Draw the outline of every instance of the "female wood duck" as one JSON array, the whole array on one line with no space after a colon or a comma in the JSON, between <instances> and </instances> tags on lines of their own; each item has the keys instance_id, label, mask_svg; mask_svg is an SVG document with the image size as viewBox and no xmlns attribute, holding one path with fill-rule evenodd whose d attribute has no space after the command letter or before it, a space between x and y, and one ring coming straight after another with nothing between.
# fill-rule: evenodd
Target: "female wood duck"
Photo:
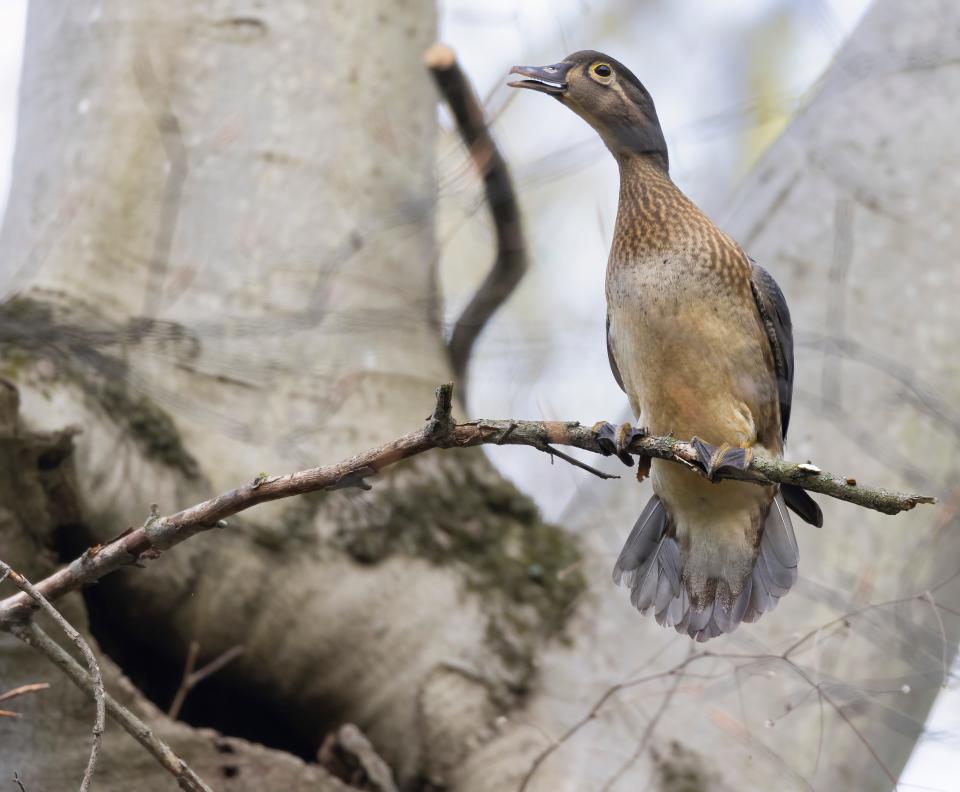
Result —
<instances>
[{"instance_id":1,"label":"female wood duck","mask_svg":"<svg viewBox=\"0 0 960 792\"><path fill-rule=\"evenodd\" d=\"M638 432L693 438L707 477L726 467L747 468L754 449L762 455L781 456L789 420L793 373L792 325L784 296L770 274L749 259L744 251L679 190L669 177L667 148L651 96L637 78L617 60L596 51L580 51L549 67L513 67L523 79L510 84L552 95L593 127L616 159L620 170L619 209L606 273L607 343L612 372L644 428L595 426L602 447L632 463L625 449ZM723 480L716 483L675 463L654 459L650 467L654 493L633 529L614 567L614 580L631 588L631 601L644 615L652 610L658 622L703 642L773 609L797 579L798 547L786 505L818 527L823 521L819 508L802 489Z\"/></svg>"}]
</instances>

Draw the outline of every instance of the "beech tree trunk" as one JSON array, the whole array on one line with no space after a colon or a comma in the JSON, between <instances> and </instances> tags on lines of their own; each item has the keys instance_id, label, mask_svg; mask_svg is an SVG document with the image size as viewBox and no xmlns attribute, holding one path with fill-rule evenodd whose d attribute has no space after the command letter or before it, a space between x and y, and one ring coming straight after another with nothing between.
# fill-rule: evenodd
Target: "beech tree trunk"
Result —
<instances>
[{"instance_id":1,"label":"beech tree trunk","mask_svg":"<svg viewBox=\"0 0 960 792\"><path fill-rule=\"evenodd\" d=\"M82 1L31 3L13 188L0 244L5 292L4 371L20 390L24 420L36 432L77 424L75 463L84 518L30 534L32 545L4 542L4 559L34 579L52 570L57 560L143 522L152 503L171 511L265 473L336 460L415 428L432 409L434 387L451 375L438 317L433 230L436 94L420 55L435 38L435 10L429 0L393 5L337 3L142 2ZM245 653L189 697L183 717L314 757L325 736L345 721L358 724L404 784L444 785L471 747L489 737L497 717L519 705L532 683L541 648L560 637L582 581L576 567L574 539L542 521L530 501L501 479L479 451L427 457L377 481L372 494L344 491L258 507L222 530L104 581L86 595L96 636L134 681L165 707L170 701L191 640L200 641L202 662L240 644ZM18 771L29 789L72 789L82 775L92 708L40 661L6 639L0 646L0 678L16 682L39 675L54 682L56 692L24 700L25 721L0 720L0 773ZM209 781L231 789L288 788L271 774L292 763L305 788L325 773L293 756L251 747L231 750L262 758L262 771L219 755L215 737L152 713L184 755L204 758L198 771L225 763ZM170 788L162 769L137 754L137 784L110 769L98 774L97 789ZM105 767L123 766L139 748L108 724ZM82 628L84 604L75 596L63 605Z\"/></svg>"}]
</instances>

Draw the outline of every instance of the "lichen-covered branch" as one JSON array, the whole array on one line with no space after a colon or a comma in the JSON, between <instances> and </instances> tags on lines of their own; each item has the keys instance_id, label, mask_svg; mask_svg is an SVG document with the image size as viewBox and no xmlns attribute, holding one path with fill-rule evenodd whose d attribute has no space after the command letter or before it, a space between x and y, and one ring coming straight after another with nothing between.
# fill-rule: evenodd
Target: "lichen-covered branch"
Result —
<instances>
[{"instance_id":1,"label":"lichen-covered branch","mask_svg":"<svg viewBox=\"0 0 960 792\"><path fill-rule=\"evenodd\" d=\"M258 504L305 493L349 487L370 488L366 480L399 461L435 448L460 448L490 444L526 445L551 453L554 445L570 446L596 453L603 453L591 428L576 422L551 422L508 420L478 420L456 424L450 416L452 384L439 387L436 407L425 427L339 463L276 476L258 475L252 482L166 517L153 512L141 528L127 531L106 544L91 547L71 563L35 585L48 600L54 600L121 567L152 558L197 533L226 525L225 519ZM826 473L808 463L795 463L755 456L746 472L723 470L716 478L731 478L760 484L788 483L891 515L924 503L935 503L933 497L858 486L853 480ZM635 439L629 450L638 455L672 461L704 475L691 442L674 438L649 436ZM0 600L0 629L30 617L30 598L23 593Z\"/></svg>"},{"instance_id":2,"label":"lichen-covered branch","mask_svg":"<svg viewBox=\"0 0 960 792\"><path fill-rule=\"evenodd\" d=\"M935 503L936 499L929 496L861 486L853 478L826 473L811 463L797 463L769 457L754 456L747 471L725 469L715 475L717 479L734 479L760 484L780 483L793 485L891 515L912 509L919 504ZM551 422L496 420L478 420L456 426L457 445L476 445L485 443L531 445L551 444L566 445L597 453L602 453L591 427L575 422ZM696 452L691 442L667 436L648 436L634 440L628 450L634 454L673 461L703 474ZM509 433L502 441L497 439L509 429Z\"/></svg>"}]
</instances>

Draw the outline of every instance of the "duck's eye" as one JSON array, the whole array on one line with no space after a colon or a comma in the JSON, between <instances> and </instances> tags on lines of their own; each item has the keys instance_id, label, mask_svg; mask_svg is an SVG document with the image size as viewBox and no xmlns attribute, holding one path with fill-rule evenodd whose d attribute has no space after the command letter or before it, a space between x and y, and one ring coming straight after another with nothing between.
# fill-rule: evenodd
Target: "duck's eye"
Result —
<instances>
[{"instance_id":1,"label":"duck's eye","mask_svg":"<svg viewBox=\"0 0 960 792\"><path fill-rule=\"evenodd\" d=\"M595 74L601 77L609 77L612 73L611 66L602 63L594 66L593 70Z\"/></svg>"}]
</instances>

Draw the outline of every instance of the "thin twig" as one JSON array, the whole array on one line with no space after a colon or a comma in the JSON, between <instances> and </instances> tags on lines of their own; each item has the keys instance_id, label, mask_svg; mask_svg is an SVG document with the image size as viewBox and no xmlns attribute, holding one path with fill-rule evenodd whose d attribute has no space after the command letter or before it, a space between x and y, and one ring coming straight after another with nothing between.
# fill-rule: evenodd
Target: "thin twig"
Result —
<instances>
[{"instance_id":1,"label":"thin twig","mask_svg":"<svg viewBox=\"0 0 960 792\"><path fill-rule=\"evenodd\" d=\"M177 781L180 788L186 792L214 792L165 742L156 736L150 727L109 695L104 695L103 699L111 718L143 746ZM91 675L39 627L32 621L25 624L14 624L8 629L21 640L44 655L67 675L77 686L91 697L96 698L96 684Z\"/></svg>"},{"instance_id":2,"label":"thin twig","mask_svg":"<svg viewBox=\"0 0 960 792\"><path fill-rule=\"evenodd\" d=\"M930 605L939 628L941 640L942 680L941 687L946 688L948 684L949 676L948 643L945 627L936 602L931 591L927 589L922 596Z\"/></svg>"},{"instance_id":3,"label":"thin twig","mask_svg":"<svg viewBox=\"0 0 960 792\"><path fill-rule=\"evenodd\" d=\"M19 772L15 771L12 779L14 783L19 787L20 792L27 792L26 787L25 787L19 774Z\"/></svg>"},{"instance_id":4,"label":"thin twig","mask_svg":"<svg viewBox=\"0 0 960 792\"><path fill-rule=\"evenodd\" d=\"M702 659L709 658L734 661L781 661L817 694L820 708L820 730L816 763L818 768L823 738L823 708L824 702L840 717L889 779L895 783L893 774L863 732L853 721L842 705L832 698L821 683L817 683L791 656L812 637L836 624L881 608L886 608L918 600L926 601L933 607L944 638L946 633L939 613L940 609L960 615L960 611L956 612L937 603L932 594L955 580L960 575L957 571L926 591L866 606L821 624L790 645L779 654L754 654L705 651L691 654L671 668L658 672L612 684L601 694L588 711L555 740L545 747L532 761L520 784L518 792L525 792L533 777L546 760L587 725L599 717L602 710L623 691L660 679L681 674L691 676L685 672L686 667ZM609 788L639 756L647 734L641 739L641 747L605 788ZM735 679L744 665L734 667ZM656 656L643 665L648 668Z\"/></svg>"},{"instance_id":5,"label":"thin twig","mask_svg":"<svg viewBox=\"0 0 960 792\"><path fill-rule=\"evenodd\" d=\"M0 701L4 701L26 694L49 689L50 683L33 683L20 686L7 691L0 695Z\"/></svg>"},{"instance_id":6,"label":"thin twig","mask_svg":"<svg viewBox=\"0 0 960 792\"><path fill-rule=\"evenodd\" d=\"M570 727L557 739L536 756L527 772L521 781L518 792L525 792L530 782L542 763L574 736L587 724L595 720L607 702L623 690L639 686L653 680L670 676L678 673L691 663L707 657L715 657L712 653L706 651L691 655L672 668L665 671L648 675L628 681L620 682L610 686L595 702L588 712Z\"/></svg>"},{"instance_id":7,"label":"thin twig","mask_svg":"<svg viewBox=\"0 0 960 792\"><path fill-rule=\"evenodd\" d=\"M4 701L26 694L45 690L50 687L49 683L33 683L20 686L7 691L0 695L0 702ZM0 717L17 718L21 718L20 714L14 711L4 709L0 709Z\"/></svg>"},{"instance_id":8,"label":"thin twig","mask_svg":"<svg viewBox=\"0 0 960 792\"><path fill-rule=\"evenodd\" d=\"M72 642L76 645L83 656L90 670L91 684L91 693L95 703L95 721L92 730L92 744L87 766L80 785L80 792L86 792L90 789L97 762L105 725L105 693L100 667L89 645L79 633L25 577L0 560L0 569L4 573L3 578L9 577L26 595L33 599L48 616L54 620Z\"/></svg>"},{"instance_id":9,"label":"thin twig","mask_svg":"<svg viewBox=\"0 0 960 792\"><path fill-rule=\"evenodd\" d=\"M672 686L662 700L654 716L650 718L634 751L629 758L617 771L602 788L600 792L609 792L643 754L656 727L672 701L684 676L683 672L677 672Z\"/></svg>"},{"instance_id":10,"label":"thin twig","mask_svg":"<svg viewBox=\"0 0 960 792\"><path fill-rule=\"evenodd\" d=\"M471 351L484 326L510 295L522 278L527 268L527 253L519 206L508 167L489 130L483 107L449 47L438 42L425 51L424 60L456 121L459 133L475 167L484 180L486 202L493 222L497 243L496 258L488 274L456 322L448 346L452 366L457 381L464 385Z\"/></svg>"},{"instance_id":11,"label":"thin twig","mask_svg":"<svg viewBox=\"0 0 960 792\"><path fill-rule=\"evenodd\" d=\"M897 782L896 777L882 759L877 751L840 705L829 695L822 684L815 683L806 673L803 669L787 657L783 656L781 658L799 676L816 689L822 698L846 724L856 737L864 746L890 781L896 786Z\"/></svg>"},{"instance_id":12,"label":"thin twig","mask_svg":"<svg viewBox=\"0 0 960 792\"><path fill-rule=\"evenodd\" d=\"M212 675L216 673L245 652L245 647L242 645L236 645L227 650L213 660L194 672L191 677L190 682L190 686L192 687Z\"/></svg>"},{"instance_id":13,"label":"thin twig","mask_svg":"<svg viewBox=\"0 0 960 792\"><path fill-rule=\"evenodd\" d=\"M499 445L502 445L513 431L516 427L516 423L512 422L510 424L501 436L497 439L496 443Z\"/></svg>"},{"instance_id":14,"label":"thin twig","mask_svg":"<svg viewBox=\"0 0 960 792\"><path fill-rule=\"evenodd\" d=\"M171 719L176 719L178 716L190 687L189 682L191 676L195 668L196 661L200 648L199 642L192 639L189 645L183 673L180 684L168 709L167 714Z\"/></svg>"},{"instance_id":15,"label":"thin twig","mask_svg":"<svg viewBox=\"0 0 960 792\"><path fill-rule=\"evenodd\" d=\"M614 479L621 478L617 475L609 474L599 470L545 443L535 446L540 450L550 455L561 459L576 467L580 468L602 479ZM502 444L498 440L498 444Z\"/></svg>"},{"instance_id":16,"label":"thin twig","mask_svg":"<svg viewBox=\"0 0 960 792\"><path fill-rule=\"evenodd\" d=\"M819 634L837 625L843 624L856 617L876 610L907 603L917 599L923 599L935 605L935 610L939 609L950 610L940 604L928 598L925 594L936 592L946 587L960 576L960 569L931 587L925 592L871 604L849 611L810 630L795 641L779 655L787 659L805 643Z\"/></svg>"},{"instance_id":17,"label":"thin twig","mask_svg":"<svg viewBox=\"0 0 960 792\"><path fill-rule=\"evenodd\" d=\"M199 669L195 669L196 660L199 654L200 644L194 640L190 644L181 683L167 712L168 716L173 719L177 718L187 695L198 684L224 667L245 652L245 647L241 645L234 646L227 650Z\"/></svg>"},{"instance_id":18,"label":"thin twig","mask_svg":"<svg viewBox=\"0 0 960 792\"><path fill-rule=\"evenodd\" d=\"M462 448L487 444L526 445L542 450L543 445L566 445L599 454L603 452L592 429L577 422L549 422L510 420L479 420L456 424L450 418L452 383L437 388L437 406L425 427L341 462L278 476L259 475L247 484L168 516L151 515L141 528L124 533L104 545L95 545L75 560L35 585L39 592L51 602L120 568L154 557L198 533L226 525L223 520L257 504L307 493L351 487L369 488L366 479L403 460L436 448ZM788 483L891 515L914 508L917 504L936 502L931 497L847 484L846 477L834 476L807 463L797 464L778 459L755 456L746 472L724 468L716 478L741 480L755 483ZM643 436L634 440L628 450L633 454L672 461L699 472L698 454L691 443L670 437ZM0 629L30 617L30 597L19 593L0 601Z\"/></svg>"}]
</instances>

